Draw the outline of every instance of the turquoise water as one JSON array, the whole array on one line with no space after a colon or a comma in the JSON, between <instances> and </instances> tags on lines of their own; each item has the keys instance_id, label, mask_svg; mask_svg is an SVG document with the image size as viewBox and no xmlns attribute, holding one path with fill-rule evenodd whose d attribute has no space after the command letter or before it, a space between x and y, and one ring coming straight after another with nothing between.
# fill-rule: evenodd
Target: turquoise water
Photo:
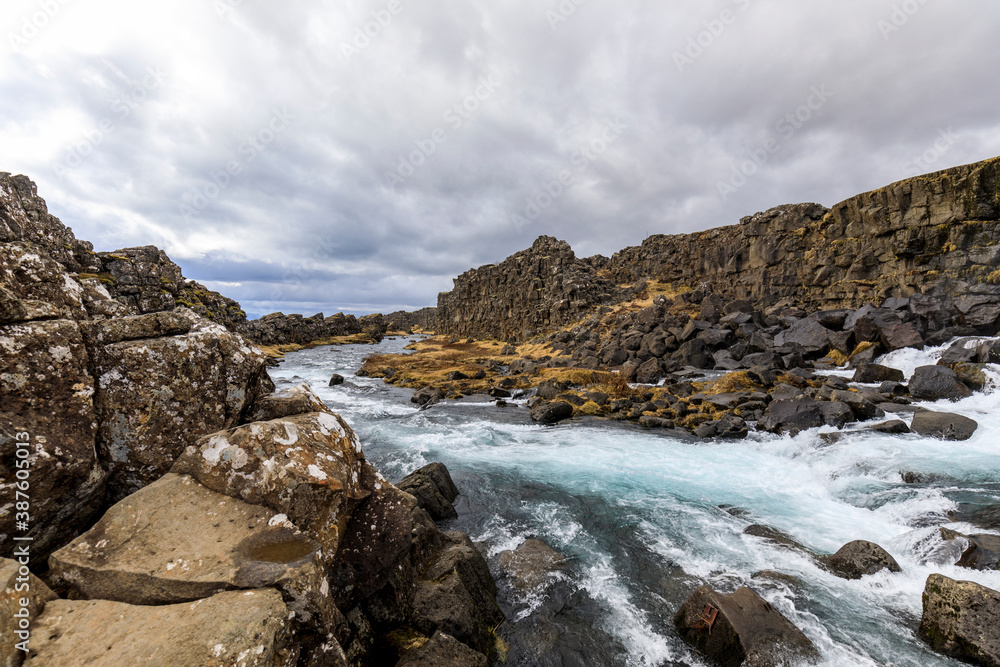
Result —
<instances>
[{"instance_id":1,"label":"turquoise water","mask_svg":"<svg viewBox=\"0 0 1000 667\"><path fill-rule=\"evenodd\" d=\"M682 600L702 582L726 592L747 584L768 600L812 639L828 665L958 665L928 650L916 636L924 581L933 571L1000 589L1000 572L977 572L953 566L956 555L935 529L962 503L993 504L1000 500L1000 393L979 394L960 403L931 406L968 415L981 424L972 441L951 444L917 436L851 435L830 446L817 436L829 427L792 437L756 436L740 443L684 441L632 426L592 420L547 427L532 425L524 407L499 408L488 402L448 402L420 411L408 401L411 392L353 375L368 353L401 351L408 341L398 338L379 345L319 348L293 353L271 373L279 387L306 382L357 430L369 459L393 482L431 460L445 462L463 494L458 501L460 516L447 527L463 530L486 545L509 620L502 628L512 647L508 665L702 665L673 630L672 617ZM871 540L891 552L905 571L847 582L822 571L806 556L742 533L753 522L778 528L815 551L830 553L851 540ZM572 558L570 569L546 589L525 594L512 590L496 566L496 555L535 536ZM899 352L887 361L910 372L917 364L933 363L940 350ZM935 476L930 484L903 484L900 470ZM344 386L326 387L334 371L348 378ZM949 526L961 532L987 532L961 522ZM763 570L779 571L791 579L755 576Z\"/></svg>"}]
</instances>

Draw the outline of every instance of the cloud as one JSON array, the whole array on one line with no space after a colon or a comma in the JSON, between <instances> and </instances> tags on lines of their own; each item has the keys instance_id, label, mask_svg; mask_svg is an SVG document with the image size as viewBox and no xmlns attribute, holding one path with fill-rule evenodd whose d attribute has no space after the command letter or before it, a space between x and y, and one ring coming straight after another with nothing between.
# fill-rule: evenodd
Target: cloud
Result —
<instances>
[{"instance_id":1,"label":"cloud","mask_svg":"<svg viewBox=\"0 0 1000 667\"><path fill-rule=\"evenodd\" d=\"M933 0L862 0L791 5L770 0L580 2L472 0L445 10L407 0L376 0L280 5L229 0L179 0L166 6L111 0L13 0L5 5L0 56L0 168L31 176L55 214L101 250L153 243L164 248L186 273L241 301L248 311L370 311L430 305L456 274L523 249L540 233L566 238L581 256L612 253L653 233L678 233L735 223L741 217L785 202L814 201L827 204L913 174L916 166L932 170L1000 155L999 93L981 74L1000 70L1000 52L993 47L1000 10L991 0L948 4ZM943 151L934 146L943 132L951 139ZM620 128L611 141L607 124Z\"/></svg>"}]
</instances>

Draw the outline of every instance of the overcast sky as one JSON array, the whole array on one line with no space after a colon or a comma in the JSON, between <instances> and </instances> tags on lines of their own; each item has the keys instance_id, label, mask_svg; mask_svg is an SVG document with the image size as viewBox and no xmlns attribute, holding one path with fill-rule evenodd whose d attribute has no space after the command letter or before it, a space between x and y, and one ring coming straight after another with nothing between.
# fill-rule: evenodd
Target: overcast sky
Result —
<instances>
[{"instance_id":1,"label":"overcast sky","mask_svg":"<svg viewBox=\"0 0 1000 667\"><path fill-rule=\"evenodd\" d=\"M0 170L30 175L54 214L100 250L155 243L191 277L240 301L250 314L387 311L431 305L457 274L525 248L541 233L569 240L579 256L611 253L655 233L679 233L736 223L741 217L785 202L816 201L825 205L908 176L1000 155L1000 4L995 0L845 0L805 2L766 0L474 0L422 3L411 0L351 0L273 3L262 0L3 0L0 66Z\"/></svg>"}]
</instances>

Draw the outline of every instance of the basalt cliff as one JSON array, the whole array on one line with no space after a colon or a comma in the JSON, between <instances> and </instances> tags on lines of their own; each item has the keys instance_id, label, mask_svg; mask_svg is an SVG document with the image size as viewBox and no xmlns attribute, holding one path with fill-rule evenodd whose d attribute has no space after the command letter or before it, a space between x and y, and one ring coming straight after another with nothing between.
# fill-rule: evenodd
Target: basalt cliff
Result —
<instances>
[{"instance_id":1,"label":"basalt cliff","mask_svg":"<svg viewBox=\"0 0 1000 667\"><path fill-rule=\"evenodd\" d=\"M581 320L599 308L629 300L641 281L656 281L673 293L710 284L712 293L726 302L745 300L764 308L783 302L811 311L851 308L917 294L952 299L972 325L986 324L998 315L993 291L1000 278L997 268L1000 257L1000 157L913 178L847 199L829 209L817 204L785 205L741 219L739 224L691 234L650 236L640 246L623 249L612 257L577 258L566 243L544 236L531 247L499 263L468 271L455 279L454 289L438 296L436 331L449 335L522 341Z\"/></svg>"}]
</instances>

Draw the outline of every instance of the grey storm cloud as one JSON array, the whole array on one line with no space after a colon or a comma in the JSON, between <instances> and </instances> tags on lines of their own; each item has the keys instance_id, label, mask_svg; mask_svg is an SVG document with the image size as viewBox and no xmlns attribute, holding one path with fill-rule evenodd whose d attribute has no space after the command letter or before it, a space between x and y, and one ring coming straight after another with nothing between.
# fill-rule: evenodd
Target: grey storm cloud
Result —
<instances>
[{"instance_id":1,"label":"grey storm cloud","mask_svg":"<svg viewBox=\"0 0 1000 667\"><path fill-rule=\"evenodd\" d=\"M370 0L276 4L237 0L187 0L155 4L108 0L7 0L0 18L0 169L30 175L56 215L102 250L153 243L165 249L188 276L241 301L249 312L369 312L429 306L456 274L526 248L539 233L567 239L580 255L610 254L653 233L681 233L736 223L741 217L783 203L814 200L826 205L902 178L1000 154L999 50L1000 6L993 0L847 0L809 4L763 0L528 0L419 3L409 0Z\"/></svg>"}]
</instances>

